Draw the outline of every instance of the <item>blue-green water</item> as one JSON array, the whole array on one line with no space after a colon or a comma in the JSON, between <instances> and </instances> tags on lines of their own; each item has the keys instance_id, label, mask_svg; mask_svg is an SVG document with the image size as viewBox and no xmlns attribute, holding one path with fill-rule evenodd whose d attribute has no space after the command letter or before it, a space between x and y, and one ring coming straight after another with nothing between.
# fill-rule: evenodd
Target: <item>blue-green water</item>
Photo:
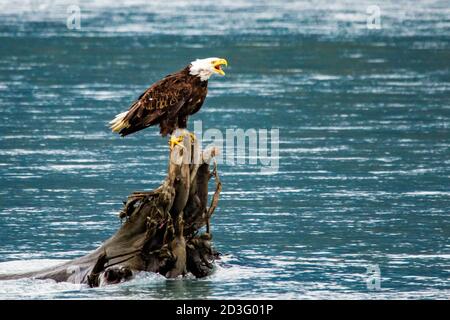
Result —
<instances>
[{"instance_id":1,"label":"blue-green water","mask_svg":"<svg viewBox=\"0 0 450 320\"><path fill-rule=\"evenodd\" d=\"M448 1L380 1L381 29L367 29L366 10L371 1L348 1L332 4L325 1L300 2L224 1L101 1L91 4L87 1L12 1L0 0L0 273L34 269L77 257L94 249L121 226L117 214L125 197L134 190L153 189L165 176L167 144L154 127L123 139L110 133L106 123L130 104L150 83L198 58L213 56L226 57L230 64L226 76L211 79L209 96L202 110L189 121L202 120L204 128L280 129L280 157L278 174L261 174L259 165L219 166L224 190L212 223L215 246L225 255L213 275L205 279L168 280L156 275L142 274L129 283L97 289L51 281L25 280L0 282L0 298L114 298L137 299L174 298L343 298L350 299L415 298L448 298L450 294L450 5ZM81 30L70 30L66 28L67 5L76 3L81 9ZM367 266L379 265L381 290L367 288Z\"/></svg>"}]
</instances>

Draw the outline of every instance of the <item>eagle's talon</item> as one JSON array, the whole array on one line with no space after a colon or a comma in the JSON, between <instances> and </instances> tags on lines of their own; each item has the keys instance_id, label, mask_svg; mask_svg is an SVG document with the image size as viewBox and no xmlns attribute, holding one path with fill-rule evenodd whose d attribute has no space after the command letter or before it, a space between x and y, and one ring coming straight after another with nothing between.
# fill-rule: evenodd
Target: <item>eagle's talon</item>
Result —
<instances>
[{"instance_id":1,"label":"eagle's talon","mask_svg":"<svg viewBox=\"0 0 450 320\"><path fill-rule=\"evenodd\" d=\"M191 142L194 143L195 143L196 139L197 139L195 134L190 132L189 135L191 139Z\"/></svg>"},{"instance_id":2,"label":"eagle's talon","mask_svg":"<svg viewBox=\"0 0 450 320\"><path fill-rule=\"evenodd\" d=\"M175 146L175 145L179 145L181 148L185 149L185 147L182 143L184 139L184 136L181 136L177 137L173 135L172 135L169 140L170 150L173 150Z\"/></svg>"}]
</instances>

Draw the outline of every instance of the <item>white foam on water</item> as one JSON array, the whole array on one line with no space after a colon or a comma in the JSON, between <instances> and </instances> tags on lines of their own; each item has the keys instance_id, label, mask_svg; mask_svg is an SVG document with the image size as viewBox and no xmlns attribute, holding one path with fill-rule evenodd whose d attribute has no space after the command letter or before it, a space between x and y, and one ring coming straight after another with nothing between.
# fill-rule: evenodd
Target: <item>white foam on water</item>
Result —
<instances>
[{"instance_id":1,"label":"white foam on water","mask_svg":"<svg viewBox=\"0 0 450 320\"><path fill-rule=\"evenodd\" d=\"M29 260L20 260L4 262L0 262L0 275L12 274L19 273L24 273L41 270L42 269L55 266L63 263L68 260L52 259L31 259Z\"/></svg>"}]
</instances>

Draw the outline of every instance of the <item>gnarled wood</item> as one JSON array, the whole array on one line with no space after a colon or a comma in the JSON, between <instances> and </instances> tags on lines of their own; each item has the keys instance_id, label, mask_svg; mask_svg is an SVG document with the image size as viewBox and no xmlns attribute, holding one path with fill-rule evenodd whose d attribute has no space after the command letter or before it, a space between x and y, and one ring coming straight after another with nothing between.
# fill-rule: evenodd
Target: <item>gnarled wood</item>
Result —
<instances>
[{"instance_id":1,"label":"gnarled wood","mask_svg":"<svg viewBox=\"0 0 450 320\"><path fill-rule=\"evenodd\" d=\"M216 163L211 174L210 169L210 162L218 151L215 147L202 151L187 130L183 131L177 135L185 137L181 145L176 145L170 153L167 177L159 187L149 192L134 192L128 198L119 216L123 222L120 229L97 249L87 255L55 267L25 274L0 276L0 280L30 277L88 284L93 287L105 284L115 283L132 278L133 274L140 271L156 272L170 278L191 273L197 277L204 277L211 273L214 259L218 254L212 249L209 221L217 205L221 188L221 183L218 177ZM208 208L208 184L211 177L215 177L216 189ZM199 231L205 225L208 231L200 236Z\"/></svg>"}]
</instances>

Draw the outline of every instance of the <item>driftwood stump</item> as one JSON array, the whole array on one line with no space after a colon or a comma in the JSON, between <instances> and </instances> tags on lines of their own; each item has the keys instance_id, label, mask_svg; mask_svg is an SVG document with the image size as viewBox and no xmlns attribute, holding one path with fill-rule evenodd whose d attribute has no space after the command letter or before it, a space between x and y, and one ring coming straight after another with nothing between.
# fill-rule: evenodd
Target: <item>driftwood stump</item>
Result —
<instances>
[{"instance_id":1,"label":"driftwood stump","mask_svg":"<svg viewBox=\"0 0 450 320\"><path fill-rule=\"evenodd\" d=\"M210 163L219 150L214 147L202 151L196 140L187 130L177 131L177 137L183 137L183 141L170 151L168 174L162 185L153 191L131 193L119 215L123 222L119 230L96 250L84 256L58 266L35 272L25 274L0 276L0 280L24 278L29 277L88 284L92 287L120 282L132 278L136 272L143 271L159 273L169 278L173 278L190 273L197 277L204 277L210 274L213 268L213 261L218 255L211 246L211 234L209 221L218 203L221 186L215 162L211 173ZM215 192L208 207L208 184L211 177L215 177ZM206 232L200 235L200 229L206 225Z\"/></svg>"}]
</instances>

